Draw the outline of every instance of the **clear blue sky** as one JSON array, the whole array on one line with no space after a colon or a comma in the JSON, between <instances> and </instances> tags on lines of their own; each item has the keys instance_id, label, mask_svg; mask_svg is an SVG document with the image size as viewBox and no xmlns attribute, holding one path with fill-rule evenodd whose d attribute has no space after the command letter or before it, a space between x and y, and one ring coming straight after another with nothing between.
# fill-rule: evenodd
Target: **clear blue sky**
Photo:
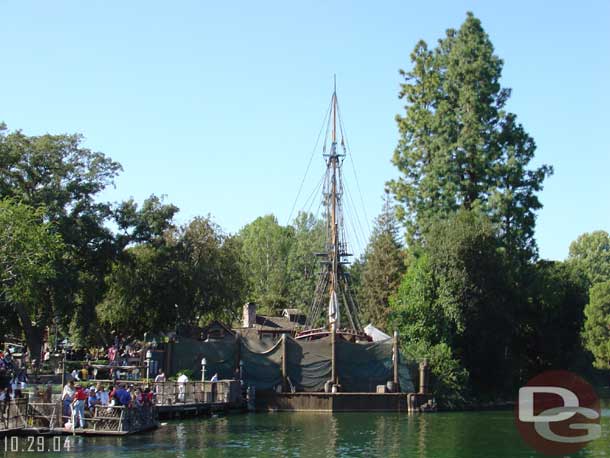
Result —
<instances>
[{"instance_id":1,"label":"clear blue sky","mask_svg":"<svg viewBox=\"0 0 610 458\"><path fill-rule=\"evenodd\" d=\"M339 98L365 204L361 219L372 218L380 211L384 182L397 173L389 162L398 137L394 117L401 109L398 68L409 68L409 55L418 38L433 43L450 27L459 27L469 9L480 18L500 57L505 61L503 84L514 89L509 105L538 144L536 163L551 163L556 169L540 196L545 208L539 212L537 234L542 258L564 259L570 242L583 232L610 228L610 1L501 2L483 1L256 1L225 2L185 1L50 1L0 0L0 41L2 48L0 79L0 120L29 134L81 132L88 148L101 151L124 165L115 188L104 193L103 198L116 201L132 197L140 201L154 192L181 207L180 222L210 213L226 232L234 232L258 216L272 212L285 224L330 100L333 73L337 73ZM303 194L312 190L325 165L317 154ZM360 201L353 177L346 177L355 200Z\"/></svg>"}]
</instances>

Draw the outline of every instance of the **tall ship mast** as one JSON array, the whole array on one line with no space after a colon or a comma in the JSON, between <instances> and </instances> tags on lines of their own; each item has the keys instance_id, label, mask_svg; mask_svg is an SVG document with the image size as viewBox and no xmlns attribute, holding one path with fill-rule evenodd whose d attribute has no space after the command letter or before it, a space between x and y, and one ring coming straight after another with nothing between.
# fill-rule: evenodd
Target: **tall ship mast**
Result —
<instances>
[{"instance_id":1,"label":"tall ship mast","mask_svg":"<svg viewBox=\"0 0 610 458\"><path fill-rule=\"evenodd\" d=\"M323 201L325 208L326 236L324 252L316 254L321 260L316 289L303 331L296 335L296 339L311 339L320 338L331 333L338 333L348 340L371 340L363 331L358 315L358 306L350 285L350 277L344 266L349 264L348 259L351 255L348 250L344 224L343 203L344 186L342 168L347 152L338 103L335 80L327 129L331 131L329 146L328 143L328 134L323 147L323 156L326 166L323 188Z\"/></svg>"}]
</instances>

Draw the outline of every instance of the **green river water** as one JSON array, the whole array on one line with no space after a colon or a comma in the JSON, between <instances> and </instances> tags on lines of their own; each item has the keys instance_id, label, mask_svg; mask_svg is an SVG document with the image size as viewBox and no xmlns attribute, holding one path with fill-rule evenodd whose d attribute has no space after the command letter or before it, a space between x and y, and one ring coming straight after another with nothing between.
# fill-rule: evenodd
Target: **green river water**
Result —
<instances>
[{"instance_id":1,"label":"green river water","mask_svg":"<svg viewBox=\"0 0 610 458\"><path fill-rule=\"evenodd\" d=\"M522 442L514 425L512 411L494 412L460 412L417 415L360 413L326 414L301 413L248 414L170 421L154 432L121 438L103 437L62 437L61 452L3 452L4 457L93 457L98 458L139 457L258 457L435 457L458 458L530 457L541 456L530 449ZM584 457L610 457L610 404L605 403L602 424L602 438L590 444L576 455ZM27 448L27 443L22 440L20 447Z\"/></svg>"}]
</instances>

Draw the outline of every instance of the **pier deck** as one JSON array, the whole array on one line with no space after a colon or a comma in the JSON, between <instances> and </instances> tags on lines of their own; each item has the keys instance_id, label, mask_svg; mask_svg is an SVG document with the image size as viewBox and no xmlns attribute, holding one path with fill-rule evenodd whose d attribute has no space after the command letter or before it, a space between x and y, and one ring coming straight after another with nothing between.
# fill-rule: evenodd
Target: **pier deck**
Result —
<instances>
[{"instance_id":1,"label":"pier deck","mask_svg":"<svg viewBox=\"0 0 610 458\"><path fill-rule=\"evenodd\" d=\"M206 381L187 382L183 383L175 382L166 382L154 384L153 389L156 395L156 404L160 418L172 418L182 416L194 416L237 409L242 409L244 405L239 381L233 380L221 380L216 382Z\"/></svg>"},{"instance_id":2,"label":"pier deck","mask_svg":"<svg viewBox=\"0 0 610 458\"><path fill-rule=\"evenodd\" d=\"M313 392L279 393L272 391L256 392L255 405L256 411L286 411L297 412L301 411L320 412L409 412L420 411L420 406L432 396L420 395L415 399L414 394L402 393L374 393L366 392L362 393L346 392L331 393Z\"/></svg>"}]
</instances>

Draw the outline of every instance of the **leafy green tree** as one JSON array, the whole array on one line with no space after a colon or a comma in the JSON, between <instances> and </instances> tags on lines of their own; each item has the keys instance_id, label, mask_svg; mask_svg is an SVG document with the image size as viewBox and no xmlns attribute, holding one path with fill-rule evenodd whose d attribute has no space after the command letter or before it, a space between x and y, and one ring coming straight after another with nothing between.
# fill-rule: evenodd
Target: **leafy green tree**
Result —
<instances>
[{"instance_id":1,"label":"leafy green tree","mask_svg":"<svg viewBox=\"0 0 610 458\"><path fill-rule=\"evenodd\" d=\"M194 308L188 315L195 319L193 324L203 324L211 319L224 319L230 322L238 316L241 308L245 285L243 273L239 267L240 246L236 242L234 238L226 236L210 217L204 218L199 217L194 219L182 229L179 235L178 247L182 271L182 280L184 284L184 297L187 298L185 306L189 305Z\"/></svg>"},{"instance_id":2,"label":"leafy green tree","mask_svg":"<svg viewBox=\"0 0 610 458\"><path fill-rule=\"evenodd\" d=\"M402 357L407 360L420 362L427 358L431 373L429 390L434 393L435 397L441 408L450 409L462 408L466 405L469 394L469 374L455 355L451 347L444 342L438 343L433 345L426 341L420 340L406 340L401 347Z\"/></svg>"},{"instance_id":3,"label":"leafy green tree","mask_svg":"<svg viewBox=\"0 0 610 458\"><path fill-rule=\"evenodd\" d=\"M398 290L390 299L393 323L397 327L403 339L426 342L432 345L442 342L448 343L452 342L451 324L438 300L438 286L429 257L425 252L417 256L411 263L399 286Z\"/></svg>"},{"instance_id":4,"label":"leafy green tree","mask_svg":"<svg viewBox=\"0 0 610 458\"><path fill-rule=\"evenodd\" d=\"M120 203L114 211L113 215L118 227L118 233L116 237L118 248L122 249L131 244L146 243L152 243L156 245L165 243L164 237L167 233L175 228L173 220L180 208L172 204L167 204L163 202L163 197L159 197L153 194L143 202L141 207L132 199Z\"/></svg>"},{"instance_id":5,"label":"leafy green tree","mask_svg":"<svg viewBox=\"0 0 610 458\"><path fill-rule=\"evenodd\" d=\"M400 138L392 160L402 174L388 184L401 206L399 216L406 225L410 244L425 235L434 221L460 209L481 211L489 216L498 230L504 247L515 257L529 259L537 254L534 236L535 212L542 207L535 193L541 190L543 181L553 170L547 166L529 169L535 150L535 143L516 120L516 116L504 110L511 91L499 85L503 62L494 52L492 44L477 18L469 14L459 30L449 29L433 50L421 40L411 54L412 70L401 72L405 79L399 95L406 103L404 116L397 116Z\"/></svg>"},{"instance_id":6,"label":"leafy green tree","mask_svg":"<svg viewBox=\"0 0 610 458\"><path fill-rule=\"evenodd\" d=\"M358 297L361 313L365 321L371 322L376 326L389 332L389 297L396 292L405 269L403 254L403 248L399 238L399 231L394 208L387 194L382 212L378 217L370 240L365 252L360 284L358 290Z\"/></svg>"},{"instance_id":7,"label":"leafy green tree","mask_svg":"<svg viewBox=\"0 0 610 458\"><path fill-rule=\"evenodd\" d=\"M594 366L601 369L610 369L610 281L605 281L592 286L590 290L590 300L585 309L586 319L583 332L583 339L586 347L594 356Z\"/></svg>"},{"instance_id":8,"label":"leafy green tree","mask_svg":"<svg viewBox=\"0 0 610 458\"><path fill-rule=\"evenodd\" d=\"M488 218L475 212L463 210L445 220L439 220L431 225L425 246L410 264L396 295L391 300L394 322L404 339L432 347L439 344L447 344L460 363L470 374L472 386L480 393L502 388L502 383L507 380L507 368L506 351L511 341L512 313L506 301L508 286L504 261L494 229Z\"/></svg>"},{"instance_id":9,"label":"leafy green tree","mask_svg":"<svg viewBox=\"0 0 610 458\"><path fill-rule=\"evenodd\" d=\"M21 324L32 357L39 360L44 327L50 320L48 309L41 305L48 291L40 286L56 276L55 263L63 251L63 244L59 235L55 232L52 224L44 221L45 208L35 209L27 205L8 199L1 199L0 204L0 302L14 310Z\"/></svg>"},{"instance_id":10,"label":"leafy green tree","mask_svg":"<svg viewBox=\"0 0 610 458\"><path fill-rule=\"evenodd\" d=\"M445 314L441 304L437 300L438 286L429 257L426 253L418 253L411 263L401 282L398 291L390 298L391 316L392 324L398 329L402 343L401 351L405 359L419 362L428 358L431 370L431 389L442 408L458 408L464 406L469 389L469 374L450 346L453 339L451 320Z\"/></svg>"},{"instance_id":11,"label":"leafy green tree","mask_svg":"<svg viewBox=\"0 0 610 458\"><path fill-rule=\"evenodd\" d=\"M601 230L583 234L570 244L568 261L575 266L583 271L587 277L590 284L592 285L610 280L610 235L605 231Z\"/></svg>"},{"instance_id":12,"label":"leafy green tree","mask_svg":"<svg viewBox=\"0 0 610 458\"><path fill-rule=\"evenodd\" d=\"M175 249L167 246L159 247L143 244L128 249L120 262L115 263L106 279L108 290L96 309L98 318L106 331L115 331L127 335L140 335L146 331L161 331L174 330L180 318L180 309L176 306L183 303L180 286L178 282L180 269L176 260Z\"/></svg>"},{"instance_id":13,"label":"leafy green tree","mask_svg":"<svg viewBox=\"0 0 610 458\"><path fill-rule=\"evenodd\" d=\"M587 283L585 277L568 262L540 261L536 264L528 268L528 282L521 285L521 291L517 291L513 296L514 310L514 335L510 350L514 361L515 383L523 383L532 376L545 370L563 368L570 368L583 357L580 335L584 320L584 308L587 301Z\"/></svg>"},{"instance_id":14,"label":"leafy green tree","mask_svg":"<svg viewBox=\"0 0 610 458\"><path fill-rule=\"evenodd\" d=\"M297 307L305 313L312 304L319 268L319 259L315 255L324 251L325 235L325 227L323 221L317 219L311 214L300 212L296 218L292 226L293 241L290 245L288 256L288 279L288 293L287 304L291 307Z\"/></svg>"},{"instance_id":15,"label":"leafy green tree","mask_svg":"<svg viewBox=\"0 0 610 458\"><path fill-rule=\"evenodd\" d=\"M4 125L0 130L0 197L10 197L36 208L41 207L45 209L44 219L53 223L54 230L60 234L65 246L64 256L56 260L55 268L57 275L39 288L48 291L40 299L48 317L58 316L64 328L81 328L80 336L90 336L95 329L89 325L95 321L95 306L104 294L104 277L108 272L116 252L113 234L107 225L112 215L111 204L98 202L95 197L112 182L121 169L120 165L104 155L82 147L82 137L78 135L56 135L28 136L19 131L7 133Z\"/></svg>"},{"instance_id":16,"label":"leafy green tree","mask_svg":"<svg viewBox=\"0 0 610 458\"><path fill-rule=\"evenodd\" d=\"M242 246L242 261L248 287L247 299L258 303L266 313L274 313L278 310L289 305L288 278L288 259L294 239L294 235L292 229L280 226L273 214L258 218L241 229L238 235Z\"/></svg>"},{"instance_id":17,"label":"leafy green tree","mask_svg":"<svg viewBox=\"0 0 610 458\"><path fill-rule=\"evenodd\" d=\"M226 237L212 219L199 217L180 228L175 228L170 218L172 213L163 211L164 206L153 206L161 211L153 211L151 206L144 205L142 209L145 221L152 219L160 223L155 225L162 233L148 232L142 242L127 248L121 258L115 262L112 272L107 276L108 291L97 308L98 317L108 330L140 335L147 331L171 331L183 325L201 325L214 318L230 321L236 317L244 292L244 279L239 263L240 248L233 237ZM139 222L132 227L140 227Z\"/></svg>"}]
</instances>

